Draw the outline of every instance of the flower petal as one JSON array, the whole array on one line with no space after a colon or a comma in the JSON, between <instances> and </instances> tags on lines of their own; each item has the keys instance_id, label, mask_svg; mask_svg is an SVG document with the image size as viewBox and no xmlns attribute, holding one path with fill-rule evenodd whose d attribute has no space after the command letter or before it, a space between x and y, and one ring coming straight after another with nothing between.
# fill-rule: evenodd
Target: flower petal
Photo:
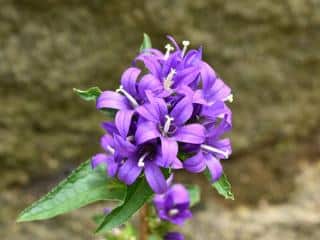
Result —
<instances>
[{"instance_id":1,"label":"flower petal","mask_svg":"<svg viewBox=\"0 0 320 240\"><path fill-rule=\"evenodd\" d=\"M183 167L183 163L176 157L173 162L171 166L172 169L182 169Z\"/></svg>"},{"instance_id":2,"label":"flower petal","mask_svg":"<svg viewBox=\"0 0 320 240\"><path fill-rule=\"evenodd\" d=\"M111 157L108 159L107 166L107 171L109 176L114 177L117 173L119 166L120 165L116 162L115 161L113 157Z\"/></svg>"},{"instance_id":3,"label":"flower petal","mask_svg":"<svg viewBox=\"0 0 320 240\"><path fill-rule=\"evenodd\" d=\"M231 91L230 87L225 84L221 79L217 78L212 87L208 88L204 88L205 94L206 99L209 101L226 101L227 98L231 95Z\"/></svg>"},{"instance_id":4,"label":"flower petal","mask_svg":"<svg viewBox=\"0 0 320 240\"><path fill-rule=\"evenodd\" d=\"M186 170L193 173L198 173L204 171L206 167L206 162L202 152L203 151L199 151L197 154L189 158L183 162L183 165Z\"/></svg>"},{"instance_id":5,"label":"flower petal","mask_svg":"<svg viewBox=\"0 0 320 240\"><path fill-rule=\"evenodd\" d=\"M140 174L143 168L139 167L136 160L132 158L128 158L124 164L120 167L118 174L118 178L122 181L129 185L131 185L137 178Z\"/></svg>"},{"instance_id":6,"label":"flower petal","mask_svg":"<svg viewBox=\"0 0 320 240\"><path fill-rule=\"evenodd\" d=\"M209 172L210 170L211 177L211 181L212 183L218 180L221 176L223 172L223 168L221 164L219 159L215 158L213 155L209 154L204 154L205 160L206 158L206 162Z\"/></svg>"},{"instance_id":7,"label":"flower petal","mask_svg":"<svg viewBox=\"0 0 320 240\"><path fill-rule=\"evenodd\" d=\"M207 102L204 97L203 95L203 91L198 89L198 90L195 91L193 97L193 103L201 104L202 105L206 105L207 103Z\"/></svg>"},{"instance_id":8,"label":"flower petal","mask_svg":"<svg viewBox=\"0 0 320 240\"><path fill-rule=\"evenodd\" d=\"M219 153L218 152L214 154L217 158L222 159L226 159L231 155L232 151L231 142L229 138L225 138L225 139L209 141L211 140L209 138L206 142L215 148L216 148L226 153L227 156L224 155Z\"/></svg>"},{"instance_id":9,"label":"flower petal","mask_svg":"<svg viewBox=\"0 0 320 240\"><path fill-rule=\"evenodd\" d=\"M131 156L135 153L136 149L136 146L131 143L122 137L116 134L114 134L114 146L116 153L120 155L122 157L127 157Z\"/></svg>"},{"instance_id":10,"label":"flower petal","mask_svg":"<svg viewBox=\"0 0 320 240\"><path fill-rule=\"evenodd\" d=\"M154 192L159 194L164 193L167 189L167 185L166 180L163 175L159 167L153 163L151 162L145 162L145 171L144 171L147 181Z\"/></svg>"},{"instance_id":11,"label":"flower petal","mask_svg":"<svg viewBox=\"0 0 320 240\"><path fill-rule=\"evenodd\" d=\"M153 97L151 97L150 92L149 94L147 90L147 96L148 94L151 101L152 102L143 105L136 108L136 112L141 116L147 120L157 123L159 123L163 122L164 117L167 113L167 106L164 100L159 98Z\"/></svg>"},{"instance_id":12,"label":"flower petal","mask_svg":"<svg viewBox=\"0 0 320 240\"><path fill-rule=\"evenodd\" d=\"M152 55L146 52L144 52L139 55L138 56L135 60L137 61L141 61L143 62L145 66L150 72L151 73L158 78L162 77L160 76L161 66L157 59Z\"/></svg>"},{"instance_id":13,"label":"flower petal","mask_svg":"<svg viewBox=\"0 0 320 240\"><path fill-rule=\"evenodd\" d=\"M211 68L211 66L204 62L201 62L201 76L203 89L210 89L212 87L216 80L216 75L215 71Z\"/></svg>"},{"instance_id":14,"label":"flower petal","mask_svg":"<svg viewBox=\"0 0 320 240\"><path fill-rule=\"evenodd\" d=\"M232 126L230 121L231 121L228 115L225 115L225 116L218 125L217 127L214 122L211 124L207 124L207 137L213 140L219 139L222 135L231 130Z\"/></svg>"},{"instance_id":15,"label":"flower petal","mask_svg":"<svg viewBox=\"0 0 320 240\"><path fill-rule=\"evenodd\" d=\"M193 110L192 100L190 98L186 97L185 97L177 103L174 107L170 113L170 116L174 118L174 123L179 126L185 123L191 117Z\"/></svg>"},{"instance_id":16,"label":"flower petal","mask_svg":"<svg viewBox=\"0 0 320 240\"><path fill-rule=\"evenodd\" d=\"M119 164L115 162L113 156L100 153L101 154L96 154L96 155L92 157L91 164L93 169L97 167L98 165L102 164L106 164L107 170L108 175L112 177L114 177L115 176L118 169Z\"/></svg>"},{"instance_id":17,"label":"flower petal","mask_svg":"<svg viewBox=\"0 0 320 240\"><path fill-rule=\"evenodd\" d=\"M157 94L162 92L163 91L163 87L160 81L155 77L151 74L145 74L141 79L138 85L138 90L141 97L145 99L146 97L145 91L150 90L157 95Z\"/></svg>"},{"instance_id":18,"label":"flower petal","mask_svg":"<svg viewBox=\"0 0 320 240\"><path fill-rule=\"evenodd\" d=\"M153 201L154 204L157 209L158 210L163 209L165 206L165 195L163 194L155 194Z\"/></svg>"},{"instance_id":19,"label":"flower petal","mask_svg":"<svg viewBox=\"0 0 320 240\"><path fill-rule=\"evenodd\" d=\"M174 137L177 141L187 143L200 144L204 142L205 138L205 129L202 125L198 124L188 124L190 125L186 125L178 129L174 135Z\"/></svg>"},{"instance_id":20,"label":"flower petal","mask_svg":"<svg viewBox=\"0 0 320 240\"><path fill-rule=\"evenodd\" d=\"M98 165L103 164L107 164L107 160L109 156L105 154L101 153L97 153L99 154L94 155L91 160L91 165L93 169L97 167Z\"/></svg>"},{"instance_id":21,"label":"flower petal","mask_svg":"<svg viewBox=\"0 0 320 240\"><path fill-rule=\"evenodd\" d=\"M118 130L115 125L114 122L103 122L102 124L102 128L106 131L111 135L115 134L119 134Z\"/></svg>"},{"instance_id":22,"label":"flower petal","mask_svg":"<svg viewBox=\"0 0 320 240\"><path fill-rule=\"evenodd\" d=\"M134 111L132 110L121 110L117 112L115 119L115 124L118 130L120 135L124 138L126 138L128 134L131 123L131 121Z\"/></svg>"},{"instance_id":23,"label":"flower petal","mask_svg":"<svg viewBox=\"0 0 320 240\"><path fill-rule=\"evenodd\" d=\"M98 98L96 104L97 109L109 108L116 109L120 109L118 110L125 109L130 109L130 105L127 99L122 95L116 92L110 91L105 91L101 93L101 94Z\"/></svg>"},{"instance_id":24,"label":"flower petal","mask_svg":"<svg viewBox=\"0 0 320 240\"><path fill-rule=\"evenodd\" d=\"M167 37L171 43L175 46L176 50L177 51L181 51L180 47L179 46L173 37L169 35L167 35Z\"/></svg>"},{"instance_id":25,"label":"flower petal","mask_svg":"<svg viewBox=\"0 0 320 240\"><path fill-rule=\"evenodd\" d=\"M149 121L146 121L138 125L135 135L135 139L137 144L141 144L148 141L156 138L160 136L160 133L157 127L157 124L154 123Z\"/></svg>"},{"instance_id":26,"label":"flower petal","mask_svg":"<svg viewBox=\"0 0 320 240\"><path fill-rule=\"evenodd\" d=\"M177 156L178 150L178 146L177 142L173 139L171 138L161 137L161 144L162 158L161 156L162 163L162 167L166 167L166 168L172 165L175 160Z\"/></svg>"},{"instance_id":27,"label":"flower petal","mask_svg":"<svg viewBox=\"0 0 320 240\"><path fill-rule=\"evenodd\" d=\"M184 58L184 63L185 67L192 66L196 66L200 63L202 56L202 48L198 49L200 50L191 49L193 50L188 51Z\"/></svg>"},{"instance_id":28,"label":"flower petal","mask_svg":"<svg viewBox=\"0 0 320 240\"><path fill-rule=\"evenodd\" d=\"M174 206L175 205L186 204L186 207L188 207L188 205L190 202L189 194L186 188L181 184L175 184L173 185L172 185L168 192L168 195L172 197Z\"/></svg>"},{"instance_id":29,"label":"flower petal","mask_svg":"<svg viewBox=\"0 0 320 240\"><path fill-rule=\"evenodd\" d=\"M229 110L223 101L217 101L210 105L203 106L201 111L201 115L204 116L210 120L214 120L214 121L219 117L224 116L224 115L229 113Z\"/></svg>"},{"instance_id":30,"label":"flower petal","mask_svg":"<svg viewBox=\"0 0 320 240\"><path fill-rule=\"evenodd\" d=\"M188 209L187 209L183 211L178 214L172 218L171 217L171 222L175 224L180 225L180 226L183 225L186 220L192 217L192 214L190 210Z\"/></svg>"},{"instance_id":31,"label":"flower petal","mask_svg":"<svg viewBox=\"0 0 320 240\"><path fill-rule=\"evenodd\" d=\"M175 82L173 86L176 88L177 87L183 85L188 85L192 83L197 80L200 73L199 68L197 67L188 67L190 68L186 68L178 72L175 77Z\"/></svg>"},{"instance_id":32,"label":"flower petal","mask_svg":"<svg viewBox=\"0 0 320 240\"><path fill-rule=\"evenodd\" d=\"M114 144L113 137L111 135L107 134L106 134L102 136L100 140L100 144L103 149L108 153L114 154L110 151L111 147L112 149Z\"/></svg>"},{"instance_id":33,"label":"flower petal","mask_svg":"<svg viewBox=\"0 0 320 240\"><path fill-rule=\"evenodd\" d=\"M135 96L137 95L137 91L136 87L137 79L141 71L140 69L133 67L129 67L122 75L121 80L121 84L123 87L130 95Z\"/></svg>"}]
</instances>

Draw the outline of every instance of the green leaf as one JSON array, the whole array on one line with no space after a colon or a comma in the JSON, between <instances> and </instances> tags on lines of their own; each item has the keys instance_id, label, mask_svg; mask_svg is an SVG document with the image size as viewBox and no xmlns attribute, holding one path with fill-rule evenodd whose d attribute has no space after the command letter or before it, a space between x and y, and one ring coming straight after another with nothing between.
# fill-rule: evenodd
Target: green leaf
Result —
<instances>
[{"instance_id":1,"label":"green leaf","mask_svg":"<svg viewBox=\"0 0 320 240\"><path fill-rule=\"evenodd\" d=\"M100 95L102 91L97 87L92 87L86 90L82 90L74 88L73 91L84 100L89 101L95 101Z\"/></svg>"},{"instance_id":2,"label":"green leaf","mask_svg":"<svg viewBox=\"0 0 320 240\"><path fill-rule=\"evenodd\" d=\"M46 195L26 209L20 214L17 221L19 222L48 219L81 207L100 200L111 200L124 201L126 190L126 186L118 181L114 179L107 177L105 169L105 166L100 166L94 170L91 167L90 160L88 160L71 173L72 174L60 183L51 191Z\"/></svg>"},{"instance_id":3,"label":"green leaf","mask_svg":"<svg viewBox=\"0 0 320 240\"><path fill-rule=\"evenodd\" d=\"M153 194L153 192L146 181L145 177L142 177L138 179L137 178L136 182L128 187L127 194L123 204L115 209L105 217L103 221L97 229L96 232L100 233L108 231L124 223L135 213L146 203Z\"/></svg>"},{"instance_id":4,"label":"green leaf","mask_svg":"<svg viewBox=\"0 0 320 240\"><path fill-rule=\"evenodd\" d=\"M200 201L200 190L199 186L195 185L191 185L187 186L187 189L189 193L190 202L190 206L192 207L199 203Z\"/></svg>"},{"instance_id":5,"label":"green leaf","mask_svg":"<svg viewBox=\"0 0 320 240\"><path fill-rule=\"evenodd\" d=\"M231 185L228 180L227 176L224 173L217 181L212 184L212 186L216 189L219 194L225 197L225 199L229 199L234 200L234 196L231 190ZM206 175L211 179L209 171L206 171Z\"/></svg>"},{"instance_id":6,"label":"green leaf","mask_svg":"<svg viewBox=\"0 0 320 240\"><path fill-rule=\"evenodd\" d=\"M86 90L81 90L74 88L73 91L84 100L87 101L96 101L102 92L98 87L92 87ZM112 119L115 117L117 111L114 109L100 109L100 111L106 115L108 117Z\"/></svg>"},{"instance_id":7,"label":"green leaf","mask_svg":"<svg viewBox=\"0 0 320 240\"><path fill-rule=\"evenodd\" d=\"M152 45L150 37L145 33L143 35L143 41L140 47L140 52L142 52L146 49L148 49L152 47Z\"/></svg>"}]
</instances>

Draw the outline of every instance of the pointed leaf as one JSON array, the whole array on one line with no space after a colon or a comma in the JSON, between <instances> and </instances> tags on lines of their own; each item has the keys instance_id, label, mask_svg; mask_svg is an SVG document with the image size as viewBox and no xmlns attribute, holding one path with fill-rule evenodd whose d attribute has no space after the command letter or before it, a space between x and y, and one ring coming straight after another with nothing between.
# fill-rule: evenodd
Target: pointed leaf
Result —
<instances>
[{"instance_id":1,"label":"pointed leaf","mask_svg":"<svg viewBox=\"0 0 320 240\"><path fill-rule=\"evenodd\" d=\"M227 176L225 174L221 174L223 175L215 182L211 185L217 190L218 193L224 197L226 198L224 199L229 199L234 200L234 196L231 190L231 185L229 181L228 180ZM207 168L205 173L208 179L211 179L210 173Z\"/></svg>"},{"instance_id":2,"label":"pointed leaf","mask_svg":"<svg viewBox=\"0 0 320 240\"><path fill-rule=\"evenodd\" d=\"M142 52L146 49L148 49L152 47L152 45L150 37L145 33L143 35L143 41L140 47L140 52Z\"/></svg>"},{"instance_id":3,"label":"pointed leaf","mask_svg":"<svg viewBox=\"0 0 320 240\"><path fill-rule=\"evenodd\" d=\"M144 177L136 180L136 182L128 187L127 194L123 204L115 209L105 217L103 221L97 229L96 232L100 233L102 232L106 232L126 222L132 215L138 211L153 194L153 192L146 181Z\"/></svg>"},{"instance_id":4,"label":"pointed leaf","mask_svg":"<svg viewBox=\"0 0 320 240\"><path fill-rule=\"evenodd\" d=\"M18 222L38 220L48 219L81 207L100 200L112 200L123 201L126 191L126 186L115 179L110 178L106 176L105 166L101 165L94 170L91 167L91 161L88 160L71 173L68 177L56 186L53 190L36 202L22 212L18 218Z\"/></svg>"},{"instance_id":5,"label":"pointed leaf","mask_svg":"<svg viewBox=\"0 0 320 240\"><path fill-rule=\"evenodd\" d=\"M74 88L73 91L84 100L89 101L95 101L100 95L102 91L97 87L92 87L86 90L82 90Z\"/></svg>"},{"instance_id":6,"label":"pointed leaf","mask_svg":"<svg viewBox=\"0 0 320 240\"><path fill-rule=\"evenodd\" d=\"M92 87L86 90L82 90L74 88L73 89L74 92L81 98L86 101L96 101L96 100L100 95L102 91L97 87ZM100 111L106 115L108 117L112 119L114 118L117 111L114 109L100 109Z\"/></svg>"},{"instance_id":7,"label":"pointed leaf","mask_svg":"<svg viewBox=\"0 0 320 240\"><path fill-rule=\"evenodd\" d=\"M192 207L199 203L200 201L201 196L200 195L200 190L199 186L195 185L191 185L187 186L187 189L189 193L190 202L190 206Z\"/></svg>"}]
</instances>

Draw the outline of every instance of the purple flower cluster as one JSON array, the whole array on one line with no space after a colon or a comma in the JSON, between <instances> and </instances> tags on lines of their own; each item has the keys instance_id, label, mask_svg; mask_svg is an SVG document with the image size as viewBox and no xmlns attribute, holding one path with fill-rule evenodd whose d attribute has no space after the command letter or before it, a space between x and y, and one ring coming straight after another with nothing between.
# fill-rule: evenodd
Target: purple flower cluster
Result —
<instances>
[{"instance_id":1,"label":"purple flower cluster","mask_svg":"<svg viewBox=\"0 0 320 240\"><path fill-rule=\"evenodd\" d=\"M168 37L174 46L167 44L165 53L155 49L147 49L137 56L132 66L122 74L120 87L115 91L105 91L98 97L96 105L98 109L112 109L117 110L114 121L102 123L106 133L101 139L101 145L106 152L95 155L92 160L93 167L106 162L109 176L115 176L129 186L143 173L154 192L160 194L166 192L168 187L162 169L184 169L193 173L198 173L207 169L211 172L212 182L216 181L221 175L223 171L220 160L228 158L231 153L231 147L229 139L222 139L222 135L231 129L231 112L225 101L232 101L231 89L217 76L215 72L202 58L202 48L187 50L189 42L184 40L182 50L172 37ZM143 63L145 70L137 67L139 62Z\"/></svg>"}]
</instances>

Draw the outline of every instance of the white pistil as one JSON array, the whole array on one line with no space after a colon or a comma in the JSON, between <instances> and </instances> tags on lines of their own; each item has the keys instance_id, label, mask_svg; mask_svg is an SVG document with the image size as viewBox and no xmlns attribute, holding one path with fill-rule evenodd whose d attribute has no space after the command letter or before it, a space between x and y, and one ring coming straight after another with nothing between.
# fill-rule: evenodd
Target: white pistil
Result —
<instances>
[{"instance_id":1,"label":"white pistil","mask_svg":"<svg viewBox=\"0 0 320 240\"><path fill-rule=\"evenodd\" d=\"M222 100L225 101L230 101L228 102L232 103L234 99L233 98L233 94L230 94L229 96Z\"/></svg>"},{"instance_id":2,"label":"white pistil","mask_svg":"<svg viewBox=\"0 0 320 240\"><path fill-rule=\"evenodd\" d=\"M167 115L165 116L166 120L163 130L166 135L170 129L171 122L175 119Z\"/></svg>"},{"instance_id":3,"label":"white pistil","mask_svg":"<svg viewBox=\"0 0 320 240\"><path fill-rule=\"evenodd\" d=\"M164 80L164 86L165 90L169 91L170 89L171 91L171 86L173 83L173 78L176 73L176 70L172 68L167 76Z\"/></svg>"},{"instance_id":4,"label":"white pistil","mask_svg":"<svg viewBox=\"0 0 320 240\"><path fill-rule=\"evenodd\" d=\"M109 153L114 154L115 152L114 148L110 147L112 146L107 146L107 149Z\"/></svg>"},{"instance_id":5,"label":"white pistil","mask_svg":"<svg viewBox=\"0 0 320 240\"><path fill-rule=\"evenodd\" d=\"M146 158L149 153L145 153L139 158L138 163L138 167L144 167L145 163L144 162L145 157Z\"/></svg>"},{"instance_id":6,"label":"white pistil","mask_svg":"<svg viewBox=\"0 0 320 240\"><path fill-rule=\"evenodd\" d=\"M230 157L229 156L229 152L227 151L223 151L217 148L204 144L203 145L202 143L201 148L204 150L215 153L221 154L226 158Z\"/></svg>"},{"instance_id":7,"label":"white pistil","mask_svg":"<svg viewBox=\"0 0 320 240\"><path fill-rule=\"evenodd\" d=\"M183 48L181 56L182 55L183 58L185 54L189 45L190 45L190 41L184 40L183 42L182 40Z\"/></svg>"},{"instance_id":8,"label":"white pistil","mask_svg":"<svg viewBox=\"0 0 320 240\"><path fill-rule=\"evenodd\" d=\"M120 86L116 91L116 92L121 93L127 98L132 105L133 107L137 107L139 105L135 99L124 89L122 85L120 85Z\"/></svg>"},{"instance_id":9,"label":"white pistil","mask_svg":"<svg viewBox=\"0 0 320 240\"><path fill-rule=\"evenodd\" d=\"M174 208L175 209L170 209L169 211L169 215L172 216L173 216L179 213L179 210Z\"/></svg>"},{"instance_id":10,"label":"white pistil","mask_svg":"<svg viewBox=\"0 0 320 240\"><path fill-rule=\"evenodd\" d=\"M174 47L169 44L166 44L165 46L166 52L164 58L166 60L169 58L170 54L171 51L174 50Z\"/></svg>"}]
</instances>

